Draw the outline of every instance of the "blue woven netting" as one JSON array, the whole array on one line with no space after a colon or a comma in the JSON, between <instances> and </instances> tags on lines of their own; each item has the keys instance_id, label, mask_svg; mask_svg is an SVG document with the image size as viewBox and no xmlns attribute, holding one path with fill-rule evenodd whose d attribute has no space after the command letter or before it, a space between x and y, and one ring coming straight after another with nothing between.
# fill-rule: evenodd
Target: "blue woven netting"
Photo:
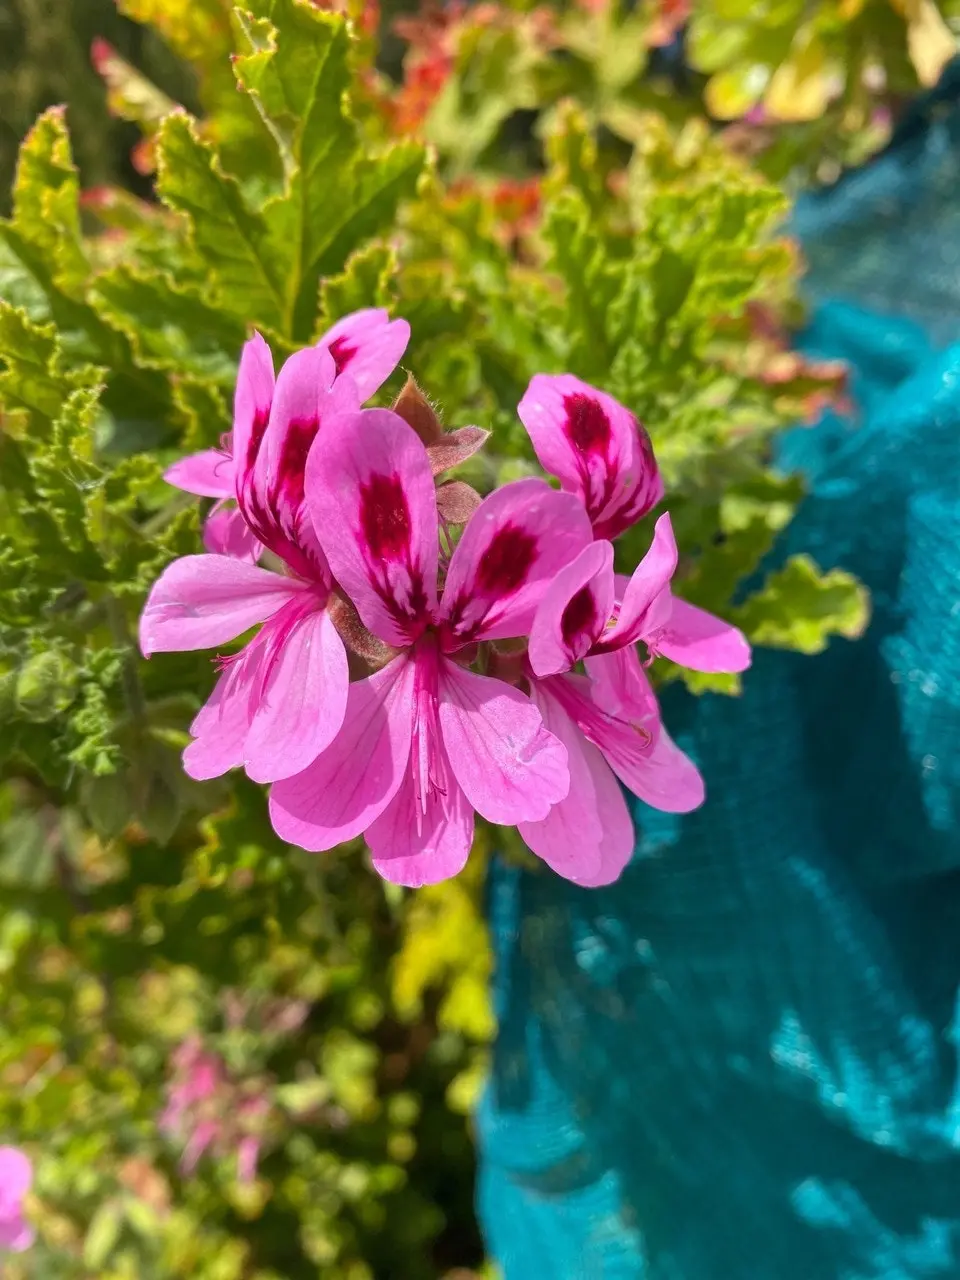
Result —
<instances>
[{"instance_id":1,"label":"blue woven netting","mask_svg":"<svg viewBox=\"0 0 960 1280\"><path fill-rule=\"evenodd\" d=\"M683 820L636 805L638 852L620 882L605 890L582 890L557 878L496 866L490 884L500 1026L490 1086L480 1110L480 1213L491 1252L509 1280L886 1280L960 1276L960 343L960 243L960 75L952 67L940 89L916 107L886 154L829 192L801 202L794 227L808 247L815 315L804 341L808 350L851 361L859 416L788 433L782 463L808 473L812 490L778 554L807 551L825 568L844 565L869 584L874 618L862 642L836 642L818 659L761 650L738 701L668 690L665 719L707 777L709 801Z\"/></svg>"}]
</instances>

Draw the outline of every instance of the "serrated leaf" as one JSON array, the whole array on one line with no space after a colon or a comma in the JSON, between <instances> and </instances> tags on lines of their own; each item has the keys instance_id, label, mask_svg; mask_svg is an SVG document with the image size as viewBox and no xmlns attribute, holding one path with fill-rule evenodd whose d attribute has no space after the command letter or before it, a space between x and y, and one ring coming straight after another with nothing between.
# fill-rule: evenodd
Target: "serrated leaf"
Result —
<instances>
[{"instance_id":1,"label":"serrated leaf","mask_svg":"<svg viewBox=\"0 0 960 1280\"><path fill-rule=\"evenodd\" d=\"M543 235L552 249L550 265L563 280L567 288L567 310L571 344L579 372L585 377L602 377L611 360L611 351L605 337L608 311L622 289L623 280L606 250L601 232L593 223L582 197L566 191L547 211Z\"/></svg>"},{"instance_id":2,"label":"serrated leaf","mask_svg":"<svg viewBox=\"0 0 960 1280\"><path fill-rule=\"evenodd\" d=\"M21 147L12 219L0 221L0 296L25 310L32 322L55 322L66 359L79 363L98 363L109 369L110 383L106 401L119 421L132 416L130 408L135 404L137 417L156 421L162 418L170 402L165 381L152 371L136 369L127 337L107 324L86 299L89 269L79 233L78 180L72 160L62 111L52 108L41 116Z\"/></svg>"},{"instance_id":3,"label":"serrated leaf","mask_svg":"<svg viewBox=\"0 0 960 1280\"><path fill-rule=\"evenodd\" d=\"M236 364L245 335L243 323L209 303L196 289L178 286L164 273L139 271L125 266L119 266L98 276L92 292L92 299L99 312L116 328L127 334L139 363L145 366L217 381L226 386L232 386L236 373Z\"/></svg>"},{"instance_id":4,"label":"serrated leaf","mask_svg":"<svg viewBox=\"0 0 960 1280\"><path fill-rule=\"evenodd\" d=\"M21 145L13 194L13 221L20 233L44 249L56 265L56 279L58 286L72 291L84 282L88 273L88 265L80 237L79 204L79 178L73 162L63 107L51 107L39 117Z\"/></svg>"},{"instance_id":5,"label":"serrated leaf","mask_svg":"<svg viewBox=\"0 0 960 1280\"><path fill-rule=\"evenodd\" d=\"M199 138L195 123L185 112L175 112L162 123L157 140L158 171L157 190L166 204L187 217L193 241L206 259L222 302L231 312L262 328L286 333L287 305L282 261L278 261L269 242L268 228L261 215L249 206L236 180L225 174L213 149Z\"/></svg>"},{"instance_id":6,"label":"serrated leaf","mask_svg":"<svg viewBox=\"0 0 960 1280\"><path fill-rule=\"evenodd\" d=\"M185 430L182 441L183 449L187 451L216 446L224 434L232 429L232 419L230 409L221 390L211 382L188 378L179 378L174 387L174 403L185 424Z\"/></svg>"},{"instance_id":7,"label":"serrated leaf","mask_svg":"<svg viewBox=\"0 0 960 1280\"><path fill-rule=\"evenodd\" d=\"M125 120L138 124L148 133L152 133L162 119L176 107L176 103L151 82L145 75L125 59L105 40L99 38L94 40L91 51L91 58L95 69L103 79L108 91L108 107L111 113Z\"/></svg>"},{"instance_id":8,"label":"serrated leaf","mask_svg":"<svg viewBox=\"0 0 960 1280\"><path fill-rule=\"evenodd\" d=\"M77 372L68 372L62 369L60 339L53 324L38 324L30 320L24 311L17 309L0 299L0 363L3 367L0 377L0 399L9 409L18 407L33 411L44 418L52 419L59 413L65 399L76 387L96 379L98 371L93 369Z\"/></svg>"},{"instance_id":9,"label":"serrated leaf","mask_svg":"<svg viewBox=\"0 0 960 1280\"><path fill-rule=\"evenodd\" d=\"M282 333L292 340L306 340L314 329L319 278L340 271L355 248L393 222L399 202L414 192L425 158L422 146L412 142L397 143L374 154L363 149L347 101L350 41L345 20L304 0L258 0L246 10L237 10L237 21L250 49L233 62L238 83L254 100L277 142L283 160L286 182L284 195L269 200L263 209L272 257L284 266L285 291Z\"/></svg>"},{"instance_id":10,"label":"serrated leaf","mask_svg":"<svg viewBox=\"0 0 960 1280\"><path fill-rule=\"evenodd\" d=\"M735 613L735 620L753 643L813 654L823 651L832 634L854 639L861 635L869 619L869 597L864 587L851 575L839 569L822 574L811 557L800 555L792 558L779 570L769 576L762 589L748 599Z\"/></svg>"},{"instance_id":11,"label":"serrated leaf","mask_svg":"<svg viewBox=\"0 0 960 1280\"><path fill-rule=\"evenodd\" d=\"M342 273L322 280L320 287L320 317L315 336L319 337L327 328L349 313L368 307L389 307L395 299L395 283L398 270L397 254L392 247L380 242L373 242L351 254Z\"/></svg>"},{"instance_id":12,"label":"serrated leaf","mask_svg":"<svg viewBox=\"0 0 960 1280\"><path fill-rule=\"evenodd\" d=\"M78 556L75 572L82 566L86 575L96 577L102 567L94 546L105 515L102 490L102 471L93 460L95 423L99 410L100 388L81 388L72 392L54 422L48 446L34 453L29 462L36 492L46 514L55 524L63 547Z\"/></svg>"}]
</instances>

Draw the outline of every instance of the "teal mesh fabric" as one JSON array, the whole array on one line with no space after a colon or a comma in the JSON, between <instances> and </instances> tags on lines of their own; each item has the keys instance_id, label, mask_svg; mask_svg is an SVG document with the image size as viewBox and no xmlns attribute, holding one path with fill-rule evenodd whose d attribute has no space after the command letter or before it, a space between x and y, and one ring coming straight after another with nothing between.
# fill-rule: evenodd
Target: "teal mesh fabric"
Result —
<instances>
[{"instance_id":1,"label":"teal mesh fabric","mask_svg":"<svg viewBox=\"0 0 960 1280\"><path fill-rule=\"evenodd\" d=\"M581 890L554 876L495 866L490 889L500 1023L490 1084L478 1114L481 1161L478 1202L489 1248L508 1280L896 1280L960 1276L960 343L960 156L960 111L953 107L954 67L939 90L916 108L892 148L870 166L798 210L796 228L809 247L816 312L804 342L809 350L851 361L858 414L788 433L782 463L806 471L812 489L777 556L806 550L824 567L848 566L872 589L874 619L863 641L835 643L818 659L758 651L741 699L694 698L671 688L663 710L672 733L700 763L709 787L706 807L682 820L635 805L638 851L621 881L605 890Z\"/></svg>"}]
</instances>

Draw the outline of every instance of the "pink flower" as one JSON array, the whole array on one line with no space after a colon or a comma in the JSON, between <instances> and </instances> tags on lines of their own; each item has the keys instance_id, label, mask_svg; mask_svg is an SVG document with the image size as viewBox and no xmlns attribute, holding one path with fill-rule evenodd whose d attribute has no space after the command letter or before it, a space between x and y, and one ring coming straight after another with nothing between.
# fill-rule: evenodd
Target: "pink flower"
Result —
<instances>
[{"instance_id":1,"label":"pink flower","mask_svg":"<svg viewBox=\"0 0 960 1280\"><path fill-rule=\"evenodd\" d=\"M22 1252L31 1246L35 1238L35 1232L23 1218L23 1202L31 1187L33 1174L30 1160L21 1150L11 1146L1 1146L0 1151L0 1250Z\"/></svg>"},{"instance_id":2,"label":"pink flower","mask_svg":"<svg viewBox=\"0 0 960 1280\"><path fill-rule=\"evenodd\" d=\"M530 633L529 658L535 675L547 676L568 670L584 659L592 673L591 661L643 641L651 657L660 654L686 667L709 672L741 672L750 665L750 647L740 631L713 615L674 597L669 587L679 558L669 515L665 514L656 523L652 545L630 579L616 578L613 569L614 548L608 541L596 541L557 574L545 593Z\"/></svg>"},{"instance_id":3,"label":"pink flower","mask_svg":"<svg viewBox=\"0 0 960 1280\"><path fill-rule=\"evenodd\" d=\"M649 512L663 498L663 485L647 433L637 419L613 398L569 374L549 375L534 375L517 411L527 430L542 467L560 480L563 490L577 495L585 506L597 538L613 539Z\"/></svg>"},{"instance_id":4,"label":"pink flower","mask_svg":"<svg viewBox=\"0 0 960 1280\"><path fill-rule=\"evenodd\" d=\"M205 1048L199 1036L193 1035L180 1044L172 1057L173 1073L166 1106L158 1121L160 1129L183 1145L179 1168L186 1175L191 1175L206 1152L211 1149L219 1158L235 1151L239 1181L249 1181L255 1176L264 1128L271 1110L269 1100L261 1093L249 1093L231 1079L220 1055Z\"/></svg>"},{"instance_id":5,"label":"pink flower","mask_svg":"<svg viewBox=\"0 0 960 1280\"><path fill-rule=\"evenodd\" d=\"M304 469L307 455L323 419L359 405L359 392L348 374L338 375L333 350L341 340L300 351L288 359L275 382L270 348L258 334L244 348L238 375L233 440L236 500L242 517L259 542L284 562L288 572L281 575L226 555L190 555L171 563L151 590L141 618L140 639L143 654L221 646L261 622L260 630L241 652L227 660L211 696L190 727L195 739L184 753L184 769L194 778L206 780L242 764L252 780L266 782L298 773L331 742L342 724L347 697L348 671L345 648L326 608L332 586L330 571L307 512L304 497ZM369 360L359 370L369 377Z\"/></svg>"},{"instance_id":6,"label":"pink flower","mask_svg":"<svg viewBox=\"0 0 960 1280\"><path fill-rule=\"evenodd\" d=\"M559 874L581 885L594 887L615 881L631 858L635 843L634 825L617 779L651 807L668 812L689 812L704 802L704 786L698 770L669 737L662 726L656 699L632 649L633 667L626 682L617 682L615 706L604 705L602 687L582 675L562 674L539 679L530 671L531 696L542 713L544 724L566 746L570 778L569 793L539 822L517 822L519 833L530 848Z\"/></svg>"},{"instance_id":7,"label":"pink flower","mask_svg":"<svg viewBox=\"0 0 960 1280\"><path fill-rule=\"evenodd\" d=\"M533 478L509 484L487 497L474 513L448 563L442 596L438 596L438 520L436 494L427 451L413 430L393 412L374 408L330 422L310 456L307 468L307 500L335 577L353 601L365 627L400 653L379 671L351 686L343 727L337 738L306 770L273 786L269 810L278 835L307 849L319 852L365 832L378 871L390 881L413 886L445 879L463 868L472 842L474 810L496 824L539 820L566 794L569 783L565 752L527 696L502 681L468 671L457 657L472 656L478 641L526 635L547 582L590 541L590 526L578 501Z\"/></svg>"},{"instance_id":8,"label":"pink flower","mask_svg":"<svg viewBox=\"0 0 960 1280\"><path fill-rule=\"evenodd\" d=\"M219 499L204 526L204 544L210 552L256 561L263 547L238 507L223 505L236 498L237 470L234 460L233 432L222 440L219 448L205 450L182 459L168 468L164 478L172 485L191 494ZM365 309L347 316L332 327L316 345L317 349L329 351L333 359L335 377L346 371L359 396L358 404L373 395L394 370L409 341L409 326L405 320L390 321L384 309ZM246 411L244 393L238 381L235 415Z\"/></svg>"},{"instance_id":9,"label":"pink flower","mask_svg":"<svg viewBox=\"0 0 960 1280\"><path fill-rule=\"evenodd\" d=\"M677 565L677 550L668 514L656 523L652 546L630 579L618 584L613 571L613 546L607 541L595 541L557 574L542 598L530 635L528 658L532 695L543 715L544 723L567 747L571 783L568 795L540 822L519 824L519 831L530 848L561 874L587 886L615 881L630 857L634 846L633 823L613 773L636 795L656 809L683 813L699 806L704 797L703 782L695 767L670 739L661 723L655 697L640 665L635 645L642 639L651 655L661 653L689 667L707 671L743 671L750 663L750 647L738 629L670 595L670 582ZM566 673L582 659L591 679Z\"/></svg>"}]
</instances>

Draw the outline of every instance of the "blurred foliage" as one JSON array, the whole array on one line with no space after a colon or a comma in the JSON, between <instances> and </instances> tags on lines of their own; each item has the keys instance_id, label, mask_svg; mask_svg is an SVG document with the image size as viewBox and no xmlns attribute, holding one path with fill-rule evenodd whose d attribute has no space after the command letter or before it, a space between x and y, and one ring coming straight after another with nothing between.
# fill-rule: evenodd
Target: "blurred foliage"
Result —
<instances>
[{"instance_id":1,"label":"blurred foliage","mask_svg":"<svg viewBox=\"0 0 960 1280\"><path fill-rule=\"evenodd\" d=\"M932 85L957 49L960 8L955 0L691 0L572 0L558 4L449 4L427 10L423 19L397 22L408 41L404 86L398 100L388 93L387 109L399 129L420 128L436 144L451 174L464 173L478 165L522 167L530 163L558 105L574 96L594 126L602 126L610 153L622 161L629 147L642 142L651 109L678 123L702 114L730 124L729 141L779 182L791 176L833 180L843 165L859 161L885 143L898 108L920 87Z\"/></svg>"},{"instance_id":2,"label":"blurred foliage","mask_svg":"<svg viewBox=\"0 0 960 1280\"><path fill-rule=\"evenodd\" d=\"M742 57L733 47L711 68L685 72L663 51L689 18L691 34L730 5L448 7L401 19L387 58L406 49L399 83L387 77L372 5L289 0L121 0L122 15L77 3L72 27L39 0L17 0L0 99L19 136L22 111L65 97L70 115L53 106L26 133L0 241L0 1012L0 1139L21 1142L38 1162L30 1213L40 1237L32 1252L3 1263L11 1279L200 1277L212 1280L428 1280L482 1264L473 1216L469 1116L494 1023L486 990L491 962L481 910L485 858L517 839L484 829L466 874L412 895L380 883L357 844L317 858L286 847L269 830L262 791L238 776L197 785L179 767L188 724L214 678L207 656L189 653L141 661L131 640L146 588L170 557L199 549L197 502L163 485L164 466L227 431L238 348L255 326L285 355L358 306L382 305L410 319L414 336L404 361L452 425L479 422L495 430L492 453L462 468L480 490L533 466L514 408L533 372L568 369L618 395L647 422L663 469L682 554L680 591L743 624L756 642L812 651L863 628L867 603L854 580L799 558L743 596L803 493L799 481L769 468L770 433L843 397L843 369L803 360L788 349L800 261L778 229L787 201L769 176L792 146L791 171L841 154L822 140L864 69L848 54L862 11L838 6L829 44L851 73L816 121L794 121L761 150L701 119L715 77ZM160 1121L176 1086L176 1048L195 1038L222 1066L225 1112L257 1099L259 1166L245 1181L227 1121L188 1173L180 1134ZM913 11L894 7L879 50L897 93L920 77ZM622 541L624 567L643 553L649 522ZM781 68L794 44L769 40L769 66ZM735 19L755 34L767 12L752 5ZM766 24L777 33L801 21L780 6ZM731 678L700 677L693 688L735 692Z\"/></svg>"}]
</instances>

